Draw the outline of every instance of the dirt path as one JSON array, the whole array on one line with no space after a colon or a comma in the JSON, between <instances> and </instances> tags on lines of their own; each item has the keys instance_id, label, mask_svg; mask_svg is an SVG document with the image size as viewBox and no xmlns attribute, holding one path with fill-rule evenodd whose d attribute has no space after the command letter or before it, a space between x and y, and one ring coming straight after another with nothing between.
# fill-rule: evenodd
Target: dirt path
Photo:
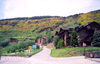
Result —
<instances>
[{"instance_id":1,"label":"dirt path","mask_svg":"<svg viewBox=\"0 0 100 64\"><path fill-rule=\"evenodd\" d=\"M3 57L1 61L0 60L0 64L100 64L100 59L84 59L84 57L82 56L73 57L61 58L54 58L49 56L51 51L51 50L46 48L45 46L43 49L44 50L38 53L39 54L33 55L33 56L29 58L17 57ZM92 60L92 61L91 62L91 60Z\"/></svg>"}]
</instances>

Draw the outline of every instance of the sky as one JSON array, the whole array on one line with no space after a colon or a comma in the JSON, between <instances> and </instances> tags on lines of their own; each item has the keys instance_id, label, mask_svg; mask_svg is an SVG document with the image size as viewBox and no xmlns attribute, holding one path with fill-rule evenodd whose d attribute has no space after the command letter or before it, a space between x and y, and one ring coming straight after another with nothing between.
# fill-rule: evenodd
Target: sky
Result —
<instances>
[{"instance_id":1,"label":"sky","mask_svg":"<svg viewBox=\"0 0 100 64\"><path fill-rule=\"evenodd\" d=\"M3 18L3 0L0 0L0 19Z\"/></svg>"},{"instance_id":2,"label":"sky","mask_svg":"<svg viewBox=\"0 0 100 64\"><path fill-rule=\"evenodd\" d=\"M87 12L100 9L100 0L0 0L0 19L10 18L21 17L25 17L40 16L67 16L80 13L87 13Z\"/></svg>"}]
</instances>

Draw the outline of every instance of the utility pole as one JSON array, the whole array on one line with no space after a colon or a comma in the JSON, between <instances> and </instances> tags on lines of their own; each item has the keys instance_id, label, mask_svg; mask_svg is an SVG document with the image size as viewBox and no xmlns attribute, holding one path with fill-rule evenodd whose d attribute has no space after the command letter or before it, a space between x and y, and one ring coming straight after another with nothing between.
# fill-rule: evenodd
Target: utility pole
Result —
<instances>
[{"instance_id":1,"label":"utility pole","mask_svg":"<svg viewBox=\"0 0 100 64\"><path fill-rule=\"evenodd\" d=\"M1 59L1 45L0 47L0 61Z\"/></svg>"},{"instance_id":2,"label":"utility pole","mask_svg":"<svg viewBox=\"0 0 100 64\"><path fill-rule=\"evenodd\" d=\"M64 43L66 47L67 45L66 39L67 39L66 33L65 31L64 38Z\"/></svg>"}]
</instances>

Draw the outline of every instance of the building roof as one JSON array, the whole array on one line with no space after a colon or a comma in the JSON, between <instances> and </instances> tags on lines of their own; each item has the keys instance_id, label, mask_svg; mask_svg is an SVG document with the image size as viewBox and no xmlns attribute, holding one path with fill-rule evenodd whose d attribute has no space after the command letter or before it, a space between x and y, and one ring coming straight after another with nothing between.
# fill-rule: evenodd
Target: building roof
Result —
<instances>
[{"instance_id":1,"label":"building roof","mask_svg":"<svg viewBox=\"0 0 100 64\"><path fill-rule=\"evenodd\" d=\"M60 29L64 30L69 30L69 28L68 28L63 27L63 28Z\"/></svg>"}]
</instances>

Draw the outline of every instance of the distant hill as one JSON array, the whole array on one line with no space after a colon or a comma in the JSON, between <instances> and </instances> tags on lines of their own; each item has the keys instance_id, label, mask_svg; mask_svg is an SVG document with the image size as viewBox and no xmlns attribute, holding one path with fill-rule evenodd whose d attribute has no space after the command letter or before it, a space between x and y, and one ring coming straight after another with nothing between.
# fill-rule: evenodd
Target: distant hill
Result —
<instances>
[{"instance_id":1,"label":"distant hill","mask_svg":"<svg viewBox=\"0 0 100 64\"><path fill-rule=\"evenodd\" d=\"M56 17L60 17L58 16L35 16L33 17L23 17L13 18L5 19L1 19L0 21L4 21L17 20L23 20L36 19L40 19L47 18Z\"/></svg>"}]
</instances>

